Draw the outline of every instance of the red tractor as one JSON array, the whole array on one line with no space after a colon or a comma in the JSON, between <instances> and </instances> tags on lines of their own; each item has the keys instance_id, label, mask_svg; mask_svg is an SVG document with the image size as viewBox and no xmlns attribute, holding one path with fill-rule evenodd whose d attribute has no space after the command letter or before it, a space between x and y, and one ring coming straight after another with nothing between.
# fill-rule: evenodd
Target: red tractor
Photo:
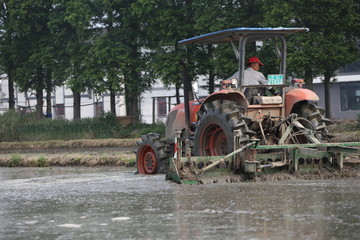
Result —
<instances>
[{"instance_id":1,"label":"red tractor","mask_svg":"<svg viewBox=\"0 0 360 240\"><path fill-rule=\"evenodd\" d=\"M180 41L179 44L210 44L231 43L238 60L239 66L237 79L225 80L221 81L221 90L210 95L203 99L190 101L185 96L185 102L174 107L167 116L166 125L166 134L164 138L160 138L159 134L153 133L142 136L142 141L138 142L136 158L138 174L146 174L165 173L170 161L174 156L175 151L179 156L225 156L244 146L254 139L261 145L268 146L292 144L298 144L330 142L327 133L327 125L332 122L324 116L324 110L316 105L320 98L313 91L302 88L302 80L294 80L286 87L286 44L285 37L291 34L309 31L305 28L236 28L216 32ZM262 41L268 39L279 39L282 47L278 48L280 61L280 72L268 76L268 85L244 86L245 46L248 42ZM258 88L276 87L280 91L280 96L254 96L250 98L246 96L245 89ZM278 161L286 157L270 157L261 164ZM189 83L184 83L184 94L193 92ZM237 166L231 166L232 171L236 171ZM201 163L196 166L202 168ZM296 124L292 124L294 118ZM179 132L181 136L175 136ZM227 164L235 164L233 161Z\"/></svg>"}]
</instances>

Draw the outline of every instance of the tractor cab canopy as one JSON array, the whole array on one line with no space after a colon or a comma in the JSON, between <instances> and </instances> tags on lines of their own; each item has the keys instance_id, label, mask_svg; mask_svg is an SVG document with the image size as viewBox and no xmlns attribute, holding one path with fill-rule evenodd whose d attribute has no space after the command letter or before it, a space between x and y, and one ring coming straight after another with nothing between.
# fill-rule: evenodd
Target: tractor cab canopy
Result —
<instances>
[{"instance_id":1,"label":"tractor cab canopy","mask_svg":"<svg viewBox=\"0 0 360 240\"><path fill-rule=\"evenodd\" d=\"M266 40L267 39L276 38L280 39L281 45L279 50L280 64L280 74L282 75L282 79L285 79L286 73L286 55L287 49L286 45L285 36L296 33L301 32L306 32L310 30L307 28L287 28L280 27L276 28L240 28L228 29L206 34L199 36L179 41L179 44L208 44L231 43L235 54L238 60L238 67L239 71L238 82L238 89L243 85L245 58L245 47L246 43L250 42Z\"/></svg>"}]
</instances>

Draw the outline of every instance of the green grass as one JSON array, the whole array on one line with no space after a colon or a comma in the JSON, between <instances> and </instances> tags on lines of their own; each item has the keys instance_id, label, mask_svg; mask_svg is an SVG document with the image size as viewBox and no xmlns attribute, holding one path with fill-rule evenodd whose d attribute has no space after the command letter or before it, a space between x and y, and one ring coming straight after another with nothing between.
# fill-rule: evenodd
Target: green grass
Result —
<instances>
[{"instance_id":1,"label":"green grass","mask_svg":"<svg viewBox=\"0 0 360 240\"><path fill-rule=\"evenodd\" d=\"M138 138L142 135L150 132L154 132L164 135L165 127L163 123L156 124L139 124L131 126L121 125L114 114L105 114L101 117L76 120L61 120L45 119L37 120L34 114L28 114L22 115L14 111L9 111L0 116L0 142L29 141L69 140L74 139L94 139L117 138Z\"/></svg>"},{"instance_id":2,"label":"green grass","mask_svg":"<svg viewBox=\"0 0 360 240\"><path fill-rule=\"evenodd\" d=\"M328 126L330 133L338 133L355 132L360 131L360 118L357 120L335 120L332 125Z\"/></svg>"},{"instance_id":3,"label":"green grass","mask_svg":"<svg viewBox=\"0 0 360 240\"><path fill-rule=\"evenodd\" d=\"M136 163L136 159L134 158L127 159L125 158L120 160L124 161L125 165L125 166L130 167L134 167Z\"/></svg>"},{"instance_id":4,"label":"green grass","mask_svg":"<svg viewBox=\"0 0 360 240\"><path fill-rule=\"evenodd\" d=\"M39 157L36 161L37 168L38 167L44 167L48 166L47 159L43 156Z\"/></svg>"},{"instance_id":5,"label":"green grass","mask_svg":"<svg viewBox=\"0 0 360 240\"><path fill-rule=\"evenodd\" d=\"M14 156L13 154L9 160L8 165L8 167L14 167L18 166L21 161L22 160L20 155L16 154L14 154Z\"/></svg>"}]
</instances>

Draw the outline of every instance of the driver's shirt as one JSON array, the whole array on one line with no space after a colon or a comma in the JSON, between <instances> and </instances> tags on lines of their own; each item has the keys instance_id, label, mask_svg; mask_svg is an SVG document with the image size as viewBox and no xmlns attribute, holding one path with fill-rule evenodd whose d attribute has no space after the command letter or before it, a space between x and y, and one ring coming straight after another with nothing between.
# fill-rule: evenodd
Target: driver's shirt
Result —
<instances>
[{"instance_id":1,"label":"driver's shirt","mask_svg":"<svg viewBox=\"0 0 360 240\"><path fill-rule=\"evenodd\" d=\"M244 81L243 85L267 85L268 83L265 77L261 72L257 71L256 71L252 68L246 68L244 72Z\"/></svg>"},{"instance_id":2,"label":"driver's shirt","mask_svg":"<svg viewBox=\"0 0 360 240\"><path fill-rule=\"evenodd\" d=\"M267 85L268 83L265 77L261 72L257 71L256 71L252 68L249 67L244 70L244 82L242 85L246 86L247 85ZM239 72L238 71L232 75L228 80L234 79L234 78L238 79Z\"/></svg>"}]
</instances>

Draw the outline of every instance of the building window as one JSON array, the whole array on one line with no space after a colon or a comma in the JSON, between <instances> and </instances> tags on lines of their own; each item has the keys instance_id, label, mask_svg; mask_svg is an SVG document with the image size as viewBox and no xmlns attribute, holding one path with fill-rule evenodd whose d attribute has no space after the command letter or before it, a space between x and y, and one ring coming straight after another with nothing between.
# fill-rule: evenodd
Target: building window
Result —
<instances>
[{"instance_id":1,"label":"building window","mask_svg":"<svg viewBox=\"0 0 360 240\"><path fill-rule=\"evenodd\" d=\"M93 117L98 117L104 114L104 107L103 102L95 102L94 105L94 109L95 107L94 111L95 115L94 113L95 116Z\"/></svg>"},{"instance_id":2,"label":"building window","mask_svg":"<svg viewBox=\"0 0 360 240\"><path fill-rule=\"evenodd\" d=\"M57 119L64 119L65 117L65 108L64 104L56 104L55 111L55 115Z\"/></svg>"},{"instance_id":3,"label":"building window","mask_svg":"<svg viewBox=\"0 0 360 240\"><path fill-rule=\"evenodd\" d=\"M344 83L340 84L341 107L341 111L345 111L360 110L360 83L356 82L352 83Z\"/></svg>"},{"instance_id":4,"label":"building window","mask_svg":"<svg viewBox=\"0 0 360 240\"><path fill-rule=\"evenodd\" d=\"M161 116L166 116L167 112L166 103L166 97L159 97L158 100L158 115Z\"/></svg>"}]
</instances>

